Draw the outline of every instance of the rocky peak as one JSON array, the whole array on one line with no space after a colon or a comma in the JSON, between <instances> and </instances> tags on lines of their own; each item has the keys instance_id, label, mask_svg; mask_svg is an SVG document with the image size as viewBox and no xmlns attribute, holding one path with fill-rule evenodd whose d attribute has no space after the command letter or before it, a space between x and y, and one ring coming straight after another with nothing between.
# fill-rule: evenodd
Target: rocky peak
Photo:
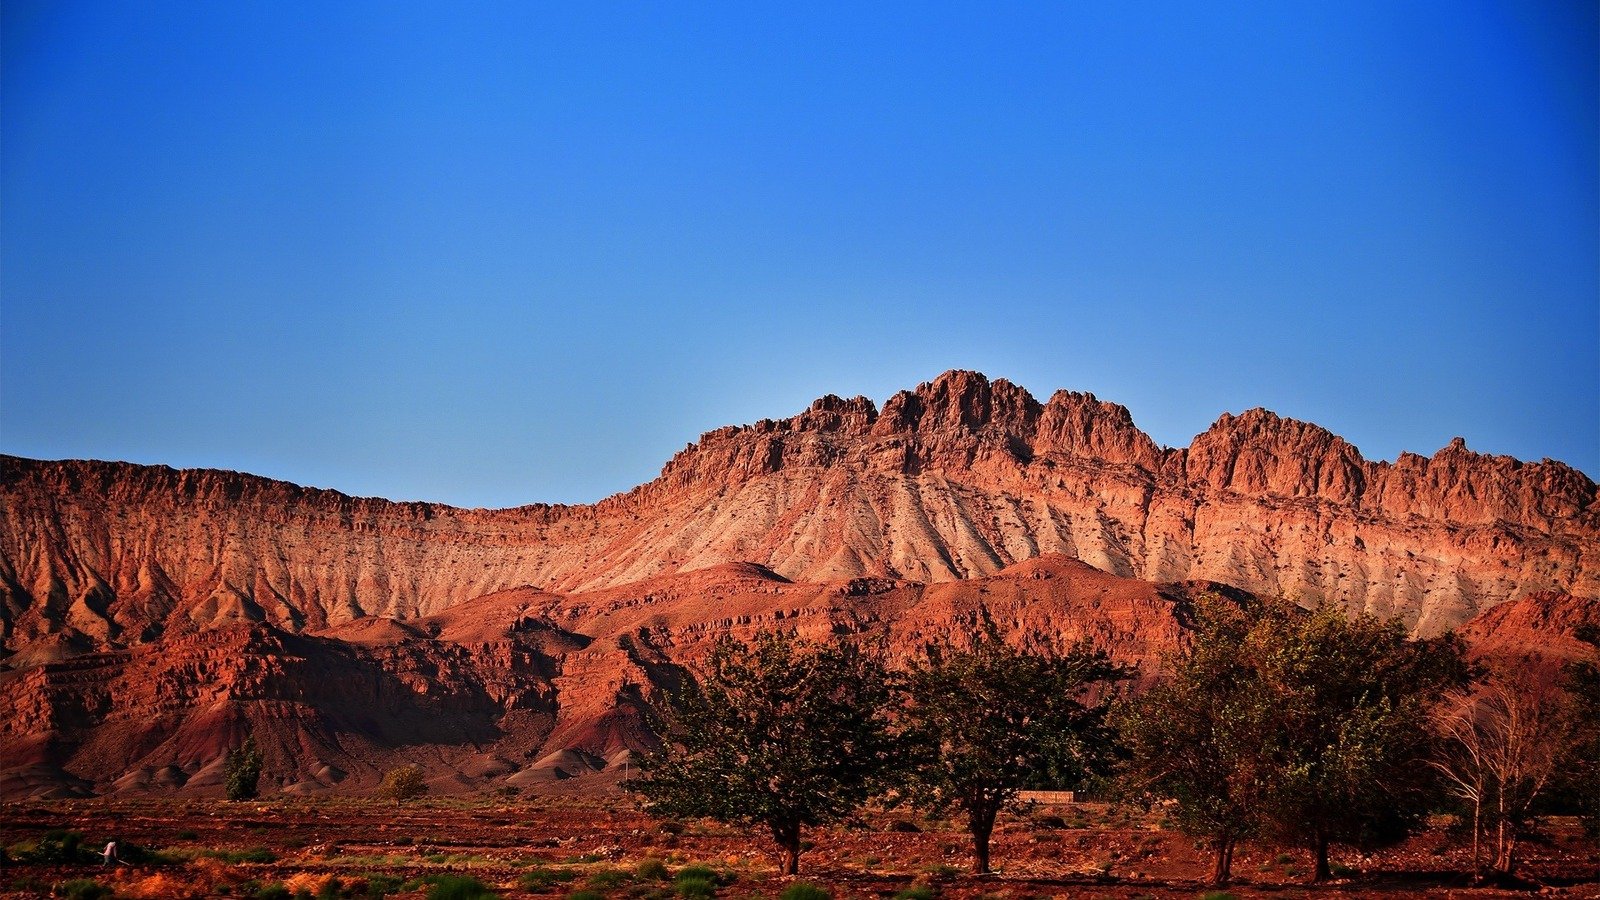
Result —
<instances>
[{"instance_id":1,"label":"rocky peak","mask_svg":"<svg viewBox=\"0 0 1600 900\"><path fill-rule=\"evenodd\" d=\"M1360 499L1365 483L1364 461L1356 448L1320 426L1283 417L1257 407L1237 416L1225 413L1206 431L1193 440L1187 454L1186 473L1189 483L1251 495L1273 495L1289 497L1317 497L1352 505Z\"/></svg>"},{"instance_id":2,"label":"rocky peak","mask_svg":"<svg viewBox=\"0 0 1600 900\"><path fill-rule=\"evenodd\" d=\"M1043 409L1035 435L1034 448L1037 453L1055 452L1071 456L1137 466L1153 473L1162 470L1164 454L1151 438L1136 427L1129 411L1121 405L1098 400L1093 394L1059 390L1053 394Z\"/></svg>"}]
</instances>

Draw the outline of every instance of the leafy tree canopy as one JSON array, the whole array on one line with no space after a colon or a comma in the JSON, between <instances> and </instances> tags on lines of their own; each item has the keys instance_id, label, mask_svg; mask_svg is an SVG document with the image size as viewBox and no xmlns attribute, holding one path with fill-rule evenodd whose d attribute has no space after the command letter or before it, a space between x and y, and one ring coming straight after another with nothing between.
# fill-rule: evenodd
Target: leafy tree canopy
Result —
<instances>
[{"instance_id":1,"label":"leafy tree canopy","mask_svg":"<svg viewBox=\"0 0 1600 900\"><path fill-rule=\"evenodd\" d=\"M966 814L974 843L975 872L989 869L989 840L997 813L1015 798L1020 789L1044 769L1076 786L1089 770L1103 771L1112 754L1113 743L1102 702L1088 703L1090 691L1126 677L1129 671L1087 646L1076 647L1064 654L1011 647L991 621L975 634L965 648L938 643L927 646L921 659L913 660L904 679L908 702L901 731L910 768L904 795L914 803L939 812L956 805Z\"/></svg>"},{"instance_id":2,"label":"leafy tree canopy","mask_svg":"<svg viewBox=\"0 0 1600 900\"><path fill-rule=\"evenodd\" d=\"M761 631L747 645L725 637L713 649L700 682L692 682L672 698L662 717L663 749L642 760L643 775L628 786L642 796L646 810L666 816L700 816L767 827L780 848L785 873L797 872L802 828L842 820L882 789L892 758L887 721L893 693L882 663L842 640L823 644L802 640L791 632Z\"/></svg>"}]
</instances>

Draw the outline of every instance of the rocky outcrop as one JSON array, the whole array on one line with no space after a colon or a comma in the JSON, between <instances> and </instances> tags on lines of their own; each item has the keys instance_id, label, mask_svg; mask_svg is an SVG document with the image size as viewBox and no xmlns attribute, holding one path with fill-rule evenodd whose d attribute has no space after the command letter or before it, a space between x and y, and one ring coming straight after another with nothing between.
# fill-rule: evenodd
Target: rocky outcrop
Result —
<instances>
[{"instance_id":1,"label":"rocky outcrop","mask_svg":"<svg viewBox=\"0 0 1600 900\"><path fill-rule=\"evenodd\" d=\"M1184 637L1190 602L1201 590L1225 588L1201 584L1157 585L1113 576L1066 557L1048 556L1014 566L993 577L931 585L878 578L800 585L755 565L727 565L591 593L560 595L525 587L498 592L410 622L371 617L313 633L292 634L267 623L232 625L0 673L0 782L29 797L112 791L215 793L221 790L220 761L226 750L252 735L266 756L266 789L298 792L371 790L386 770L407 763L424 766L441 792L512 787L540 790L610 769L653 741L644 712L659 690L676 688L722 635L746 636L761 628L793 629L813 639L843 633L901 659L929 641L958 640L982 620L994 621L1017 640L1063 648L1082 639L1153 676Z\"/></svg>"},{"instance_id":2,"label":"rocky outcrop","mask_svg":"<svg viewBox=\"0 0 1600 900\"><path fill-rule=\"evenodd\" d=\"M1223 416L1186 449L1163 449L1135 427L1127 410L1085 394L1059 391L1043 404L1008 381L953 371L884 402L826 396L795 417L712 431L671 459L656 480L594 505L478 510L357 498L234 473L108 463L0 458L0 627L14 666L234 624L263 623L294 634L376 616L408 621L439 613L472 598L527 584L565 593L593 591L732 562L753 562L794 581L821 582L867 577L936 583L992 575L1019 561L1059 552L1118 575L1159 582L1208 579L1256 592L1404 617L1417 634L1435 634L1509 598L1540 591L1600 595L1600 516L1594 481L1556 461L1529 463L1471 452L1458 440L1429 458L1404 453L1395 463L1370 461L1325 429L1258 410Z\"/></svg>"}]
</instances>

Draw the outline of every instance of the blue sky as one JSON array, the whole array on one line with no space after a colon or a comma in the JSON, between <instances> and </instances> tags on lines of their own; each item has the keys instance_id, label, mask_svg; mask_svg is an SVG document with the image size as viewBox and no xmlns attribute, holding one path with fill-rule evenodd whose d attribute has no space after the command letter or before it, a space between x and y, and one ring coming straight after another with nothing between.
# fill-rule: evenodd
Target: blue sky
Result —
<instances>
[{"instance_id":1,"label":"blue sky","mask_svg":"<svg viewBox=\"0 0 1600 900\"><path fill-rule=\"evenodd\" d=\"M359 494L492 506L595 499L651 478L670 454L711 427L794 413L823 392L883 398L957 366L1012 379L1043 397L1063 386L1123 403L1160 443L1184 445L1222 412L1260 406L1330 427L1374 458L1435 450L1457 434L1478 450L1561 460L1600 476L1600 155L1597 151L1597 6L1593 2L942 4L667 5L5 2L0 34L0 451L38 457L86 457L239 469Z\"/></svg>"}]
</instances>

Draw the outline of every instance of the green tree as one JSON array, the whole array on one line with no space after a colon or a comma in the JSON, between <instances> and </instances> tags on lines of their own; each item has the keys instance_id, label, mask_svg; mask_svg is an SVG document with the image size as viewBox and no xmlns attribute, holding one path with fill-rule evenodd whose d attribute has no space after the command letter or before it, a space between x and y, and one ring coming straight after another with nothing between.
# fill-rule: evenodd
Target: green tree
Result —
<instances>
[{"instance_id":1,"label":"green tree","mask_svg":"<svg viewBox=\"0 0 1600 900\"><path fill-rule=\"evenodd\" d=\"M1229 878L1233 850L1241 838L1257 835L1307 848L1314 855L1314 881L1330 877L1329 849L1335 842L1369 846L1396 840L1420 826L1431 799L1429 710L1450 688L1465 684L1471 674L1455 637L1412 642L1399 622L1347 615L1332 606L1308 613L1286 603L1261 602L1244 609L1210 596L1197 605L1197 628L1187 652L1173 662L1173 677L1130 707L1123 717L1124 734L1134 757L1132 776L1141 787L1178 800L1178 821L1186 830L1208 837L1216 854L1213 881L1221 885Z\"/></svg>"},{"instance_id":2,"label":"green tree","mask_svg":"<svg viewBox=\"0 0 1600 900\"><path fill-rule=\"evenodd\" d=\"M1128 670L1111 662L1104 653L1081 645L1064 654L1011 647L990 622L963 648L930 643L904 676L908 702L900 728L910 762L905 796L917 805L939 812L957 806L965 814L974 849L974 872L985 873L990 870L990 839L998 812L1012 802L1028 780L1047 766L1076 785L1089 770L1102 770L1111 758L1112 741L1103 703L1088 705L1084 700L1093 691L1128 676Z\"/></svg>"},{"instance_id":3,"label":"green tree","mask_svg":"<svg viewBox=\"0 0 1600 900\"><path fill-rule=\"evenodd\" d=\"M881 790L892 758L887 717L893 694L882 663L843 641L818 644L800 639L792 633L761 631L746 645L724 636L711 652L702 678L673 696L661 716L662 749L643 758L641 776L628 783L650 813L675 817L696 816L766 827L779 848L782 872L795 875L802 848L802 828L840 821Z\"/></svg>"},{"instance_id":4,"label":"green tree","mask_svg":"<svg viewBox=\"0 0 1600 900\"><path fill-rule=\"evenodd\" d=\"M241 747L230 749L226 754L224 763L225 790L227 799L231 801L242 801L258 797L258 785L263 765L263 758L252 737L247 739Z\"/></svg>"},{"instance_id":5,"label":"green tree","mask_svg":"<svg viewBox=\"0 0 1600 900\"><path fill-rule=\"evenodd\" d=\"M416 765L405 765L389 771L384 777L380 786L380 794L387 799L392 799L398 807L408 800L427 794L428 787L423 770Z\"/></svg>"},{"instance_id":6,"label":"green tree","mask_svg":"<svg viewBox=\"0 0 1600 900\"><path fill-rule=\"evenodd\" d=\"M1575 724L1572 759L1565 785L1575 799L1586 830L1591 837L1600 837L1600 627L1586 623L1577 629L1575 637L1589 647L1589 658L1575 661L1567 666L1568 690L1571 699L1571 719Z\"/></svg>"},{"instance_id":7,"label":"green tree","mask_svg":"<svg viewBox=\"0 0 1600 900\"><path fill-rule=\"evenodd\" d=\"M1242 609L1216 594L1207 594L1196 601L1194 630L1186 651L1167 660L1170 673L1138 699L1121 704L1114 718L1131 757L1123 775L1134 793L1177 802L1172 816L1181 831L1207 839L1213 854L1212 884L1220 887L1230 881L1232 857L1239 842L1256 834L1262 824L1262 810L1272 787L1271 762L1262 749L1272 738L1272 709L1243 650L1252 623Z\"/></svg>"},{"instance_id":8,"label":"green tree","mask_svg":"<svg viewBox=\"0 0 1600 900\"><path fill-rule=\"evenodd\" d=\"M1449 690L1467 683L1470 674L1455 636L1413 642L1398 619L1384 621L1366 615L1348 616L1336 607L1326 605L1308 614L1280 607L1261 616L1249 632L1243 649L1271 706L1272 789L1265 811L1268 836L1309 849L1314 860L1313 881L1330 878L1329 849L1334 842L1368 847L1389 844L1419 829L1435 794L1428 763L1432 753L1429 712Z\"/></svg>"}]
</instances>

